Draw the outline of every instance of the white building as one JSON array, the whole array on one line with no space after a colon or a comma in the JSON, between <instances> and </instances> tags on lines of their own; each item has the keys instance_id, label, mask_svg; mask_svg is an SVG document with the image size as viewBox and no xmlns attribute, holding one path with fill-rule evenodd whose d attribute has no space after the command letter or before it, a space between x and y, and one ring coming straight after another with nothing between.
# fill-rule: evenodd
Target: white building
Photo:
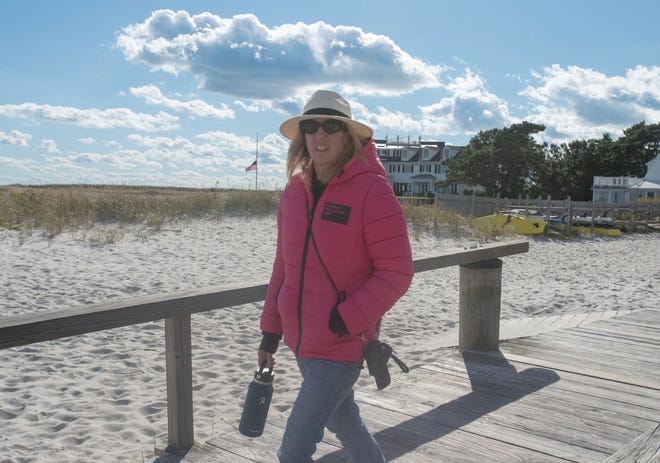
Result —
<instances>
[{"instance_id":1,"label":"white building","mask_svg":"<svg viewBox=\"0 0 660 463\"><path fill-rule=\"evenodd\" d=\"M621 203L626 203L641 200L660 200L660 156L647 163L647 172L644 178L628 177L594 177L594 181L592 189L593 193L592 198L594 202Z\"/></svg>"},{"instance_id":2,"label":"white building","mask_svg":"<svg viewBox=\"0 0 660 463\"><path fill-rule=\"evenodd\" d=\"M442 189L436 186L437 182L445 179L448 168L441 163L446 159L456 156L463 147L447 145L443 142L431 141L424 141L420 140L410 142L388 142L388 140L375 140L379 157L385 168L388 180L397 195L424 196L432 195L437 192L448 193L459 193L468 187L463 185L451 185Z\"/></svg>"}]
</instances>

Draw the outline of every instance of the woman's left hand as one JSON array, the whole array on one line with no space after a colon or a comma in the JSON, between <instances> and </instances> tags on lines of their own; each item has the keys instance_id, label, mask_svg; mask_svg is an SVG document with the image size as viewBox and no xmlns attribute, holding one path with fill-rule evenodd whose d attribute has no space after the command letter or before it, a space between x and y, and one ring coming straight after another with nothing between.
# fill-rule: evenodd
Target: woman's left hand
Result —
<instances>
[{"instance_id":1,"label":"woman's left hand","mask_svg":"<svg viewBox=\"0 0 660 463\"><path fill-rule=\"evenodd\" d=\"M335 304L330 313L328 326L330 330L334 333L339 337L350 334L339 312L338 308L338 304Z\"/></svg>"}]
</instances>

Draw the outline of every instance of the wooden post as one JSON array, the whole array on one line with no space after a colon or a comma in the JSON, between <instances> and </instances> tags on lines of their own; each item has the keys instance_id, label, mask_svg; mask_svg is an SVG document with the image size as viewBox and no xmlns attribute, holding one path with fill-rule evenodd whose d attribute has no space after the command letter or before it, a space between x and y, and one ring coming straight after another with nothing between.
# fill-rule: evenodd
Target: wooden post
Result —
<instances>
[{"instance_id":1,"label":"wooden post","mask_svg":"<svg viewBox=\"0 0 660 463\"><path fill-rule=\"evenodd\" d=\"M629 230L632 230L633 228L633 224L635 213L635 203L633 200L631 203L631 209L629 221Z\"/></svg>"},{"instance_id":2,"label":"wooden post","mask_svg":"<svg viewBox=\"0 0 660 463\"><path fill-rule=\"evenodd\" d=\"M596 213L595 204L592 200L591 204L592 208L591 209L591 217L590 232L592 236L595 234L595 217Z\"/></svg>"},{"instance_id":3,"label":"wooden post","mask_svg":"<svg viewBox=\"0 0 660 463\"><path fill-rule=\"evenodd\" d=\"M547 205L546 209L545 216L546 227L544 233L547 234L549 230L550 226L550 219L552 203L551 195L549 194L547 197Z\"/></svg>"},{"instance_id":4,"label":"wooden post","mask_svg":"<svg viewBox=\"0 0 660 463\"><path fill-rule=\"evenodd\" d=\"M572 207L571 196L567 196L566 200L567 202L567 232L569 236L572 232L572 213L573 215Z\"/></svg>"},{"instance_id":5,"label":"wooden post","mask_svg":"<svg viewBox=\"0 0 660 463\"><path fill-rule=\"evenodd\" d=\"M501 287L502 259L492 259L460 266L459 313L459 350L463 352L469 350L497 350L499 341L499 323L501 303Z\"/></svg>"},{"instance_id":6,"label":"wooden post","mask_svg":"<svg viewBox=\"0 0 660 463\"><path fill-rule=\"evenodd\" d=\"M526 194L525 203L525 214L528 215L529 213L530 199L530 195L528 194Z\"/></svg>"},{"instance_id":7,"label":"wooden post","mask_svg":"<svg viewBox=\"0 0 660 463\"><path fill-rule=\"evenodd\" d=\"M168 419L168 448L175 450L185 450L193 446L194 442L193 419L192 375L191 332L191 323L190 314L165 319L166 358L167 397Z\"/></svg>"}]
</instances>

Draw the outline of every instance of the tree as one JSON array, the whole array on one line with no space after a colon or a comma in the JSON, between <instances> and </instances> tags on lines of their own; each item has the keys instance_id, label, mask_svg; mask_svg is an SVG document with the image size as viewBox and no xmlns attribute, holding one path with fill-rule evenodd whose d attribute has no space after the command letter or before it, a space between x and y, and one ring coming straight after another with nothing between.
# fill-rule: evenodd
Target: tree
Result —
<instances>
[{"instance_id":1,"label":"tree","mask_svg":"<svg viewBox=\"0 0 660 463\"><path fill-rule=\"evenodd\" d=\"M647 168L646 164L660 154L660 123L648 125L644 122L640 122L623 131L623 136L616 141L616 148L613 154L613 161L617 167L616 171L618 176L644 177Z\"/></svg>"},{"instance_id":2,"label":"tree","mask_svg":"<svg viewBox=\"0 0 660 463\"><path fill-rule=\"evenodd\" d=\"M524 122L502 129L493 129L486 131L480 131L458 155L445 161L449 169L444 185L459 183L484 186L487 196L494 196L499 193L502 197L512 197L529 194L535 195L540 193L539 188L538 176L544 161L544 146L535 141L531 135L545 130L545 125Z\"/></svg>"},{"instance_id":3,"label":"tree","mask_svg":"<svg viewBox=\"0 0 660 463\"><path fill-rule=\"evenodd\" d=\"M545 161L539 175L539 181L543 195L550 195L554 198L564 198L568 196L575 200L586 201L591 199L591 190L593 183L593 178L599 170L599 140L577 140L567 144L553 145L549 147Z\"/></svg>"}]
</instances>

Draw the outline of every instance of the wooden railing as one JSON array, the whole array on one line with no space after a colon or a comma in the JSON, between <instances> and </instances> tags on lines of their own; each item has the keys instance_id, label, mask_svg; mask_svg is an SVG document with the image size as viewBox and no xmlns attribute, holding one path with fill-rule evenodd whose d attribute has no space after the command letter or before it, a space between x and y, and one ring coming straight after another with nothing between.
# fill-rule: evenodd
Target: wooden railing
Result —
<instances>
[{"instance_id":1,"label":"wooden railing","mask_svg":"<svg viewBox=\"0 0 660 463\"><path fill-rule=\"evenodd\" d=\"M267 291L267 280L250 286L225 286L197 291L183 292L88 305L67 309L0 318L0 350L163 319L165 323L168 426L168 443L170 449L188 449L194 444L193 419L191 334L191 314L262 301ZM457 251L447 252L414 261L415 273L422 272L456 265L460 266L459 323L459 349L464 350L496 350L499 337L499 318L501 287L501 257L528 252L528 241L513 241Z\"/></svg>"}]
</instances>

